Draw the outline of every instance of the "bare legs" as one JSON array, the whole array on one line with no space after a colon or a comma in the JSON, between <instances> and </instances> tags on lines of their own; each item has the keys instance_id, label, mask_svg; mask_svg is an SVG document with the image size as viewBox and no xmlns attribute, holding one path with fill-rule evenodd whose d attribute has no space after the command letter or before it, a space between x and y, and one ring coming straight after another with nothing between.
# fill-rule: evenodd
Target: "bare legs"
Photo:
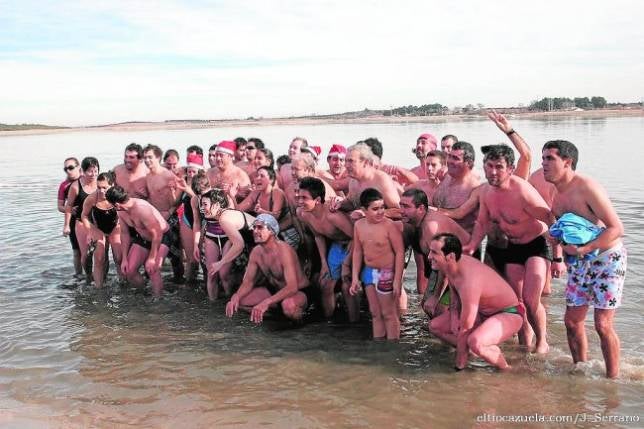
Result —
<instances>
[{"instance_id":1,"label":"bare legs","mask_svg":"<svg viewBox=\"0 0 644 429\"><path fill-rule=\"evenodd\" d=\"M595 328L599 335L601 344L602 353L605 361L606 369L606 376L610 378L615 378L619 376L620 342L618 337L614 329L614 318L615 310L594 309ZM588 358L588 343L584 324L588 308L588 306L571 307L567 306L564 320L567 333L568 342L574 363L585 362Z\"/></svg>"},{"instance_id":2,"label":"bare legs","mask_svg":"<svg viewBox=\"0 0 644 429\"><path fill-rule=\"evenodd\" d=\"M498 345L510 338L517 333L523 324L523 319L519 316L515 314L505 313L499 313L488 318L475 329L468 337L468 346L471 352L477 355L492 365L500 369L508 369L509 367L501 350Z\"/></svg>"},{"instance_id":3,"label":"bare legs","mask_svg":"<svg viewBox=\"0 0 644 429\"><path fill-rule=\"evenodd\" d=\"M519 334L520 343L529 347L531 347L533 331L536 337L536 345L534 351L537 353L544 354L548 352L549 348L546 338L546 311L540 300L543 289L546 279L546 273L549 269L549 263L546 259L539 257L532 257L527 260L525 265L511 264L506 264L506 275L509 282L517 294L519 298L525 305L527 310L524 325Z\"/></svg>"},{"instance_id":4,"label":"bare legs","mask_svg":"<svg viewBox=\"0 0 644 429\"><path fill-rule=\"evenodd\" d=\"M208 238L204 238L204 251L206 263L206 267L210 267L211 264L220 260L222 255L221 254L218 244ZM211 301L218 299L218 275L208 272L206 276L206 284L208 296Z\"/></svg>"},{"instance_id":5,"label":"bare legs","mask_svg":"<svg viewBox=\"0 0 644 429\"><path fill-rule=\"evenodd\" d=\"M193 282L196 277L196 270L198 266L197 261L194 260L194 238L192 230L182 222L180 224L180 236L182 245L186 258L186 267L185 271L186 275L186 282Z\"/></svg>"},{"instance_id":6,"label":"bare legs","mask_svg":"<svg viewBox=\"0 0 644 429\"><path fill-rule=\"evenodd\" d=\"M308 303L305 293L298 292L297 293L281 301L280 305L285 316L290 319L295 321L299 321L303 318L304 311ZM254 306L271 296L271 293L264 287L254 287L245 297L240 300L240 307L246 311L250 312Z\"/></svg>"},{"instance_id":7,"label":"bare legs","mask_svg":"<svg viewBox=\"0 0 644 429\"><path fill-rule=\"evenodd\" d=\"M368 285L363 288L367 297L370 313L372 317L372 331L374 339L380 339L397 340L400 336L400 324L398 302L394 301L393 294L382 294L377 292L374 285Z\"/></svg>"}]
</instances>

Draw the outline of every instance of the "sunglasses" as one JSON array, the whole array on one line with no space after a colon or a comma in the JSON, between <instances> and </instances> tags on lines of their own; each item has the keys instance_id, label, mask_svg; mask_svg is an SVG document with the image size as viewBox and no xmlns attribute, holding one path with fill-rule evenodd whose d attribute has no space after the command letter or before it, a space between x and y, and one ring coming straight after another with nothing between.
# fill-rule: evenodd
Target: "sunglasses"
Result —
<instances>
[{"instance_id":1,"label":"sunglasses","mask_svg":"<svg viewBox=\"0 0 644 429\"><path fill-rule=\"evenodd\" d=\"M67 171L71 171L79 166L77 165L70 165L63 168L63 170L67 172Z\"/></svg>"}]
</instances>

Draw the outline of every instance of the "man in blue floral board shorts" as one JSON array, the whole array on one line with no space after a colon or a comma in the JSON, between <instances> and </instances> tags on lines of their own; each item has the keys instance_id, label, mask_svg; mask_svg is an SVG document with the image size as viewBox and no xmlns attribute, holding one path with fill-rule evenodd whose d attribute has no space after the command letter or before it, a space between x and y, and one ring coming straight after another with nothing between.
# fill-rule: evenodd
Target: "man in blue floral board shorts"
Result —
<instances>
[{"instance_id":1,"label":"man in blue floral board shorts","mask_svg":"<svg viewBox=\"0 0 644 429\"><path fill-rule=\"evenodd\" d=\"M542 150L542 163L545 179L554 184L557 190L552 207L553 214L558 217L566 213L573 213L604 229L593 239L582 245L564 244L563 251L570 259L568 281L566 292L567 305L565 319L568 341L574 363L586 361L588 346L584 323L589 305L593 305L595 328L600 337L603 356L605 361L607 378L616 378L619 374L620 342L614 327L614 317L616 308L620 305L627 263L626 251L622 244L623 226L612 205L605 190L592 178L575 171L578 158L578 149L571 143L563 139L546 142ZM553 276L558 276L563 270L561 251L557 248L552 268Z\"/></svg>"}]
</instances>

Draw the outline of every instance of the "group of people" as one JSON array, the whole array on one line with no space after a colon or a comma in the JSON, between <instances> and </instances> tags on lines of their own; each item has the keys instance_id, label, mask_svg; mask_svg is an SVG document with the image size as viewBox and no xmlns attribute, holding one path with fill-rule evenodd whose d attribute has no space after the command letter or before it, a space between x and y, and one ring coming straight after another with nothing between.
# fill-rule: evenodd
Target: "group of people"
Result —
<instances>
[{"instance_id":1,"label":"group of people","mask_svg":"<svg viewBox=\"0 0 644 429\"><path fill-rule=\"evenodd\" d=\"M472 145L448 134L439 141L430 133L420 135L412 149L419 163L411 168L382 163L383 145L373 137L347 147L335 143L326 155L327 169L321 161L322 149L297 136L290 144L288 154L276 158L259 138L241 138L212 145L206 154L197 146L188 147L184 167L176 150L132 143L125 148L124 163L102 173L97 158L66 158L64 167L67 177L58 190L58 210L64 213L63 233L71 238L76 274L84 274L101 288L105 281L110 247L119 277L139 288L149 279L154 294L163 293L162 263L169 258L176 281L194 284L201 268L209 299L227 298L226 313L230 318L240 309L250 312L250 319L259 324L269 309L280 311L286 317L299 323L310 305L316 302L327 319L342 311L351 323L360 319L360 300L366 296L374 339L399 339L401 318L407 310L407 298L402 276L413 255L416 269L416 292L422 296L421 305L429 317L429 333L456 347L456 369L464 369L471 352L500 369L510 368L499 346L517 333L521 344L535 353L547 354L546 312L540 298L549 292L551 278L567 273L565 325L574 363L587 360L588 349L584 323L589 305L593 307L608 377L618 377L620 344L612 322L620 303L626 268L626 251L622 244L623 227L605 191L593 179L576 171L579 150L566 140L548 141L541 150L542 168L530 174L531 148L503 115L491 112L488 117L512 143L482 146L485 184L474 170L476 154ZM585 242L565 242L548 233L564 214L573 214L597 227L597 235Z\"/></svg>"}]
</instances>

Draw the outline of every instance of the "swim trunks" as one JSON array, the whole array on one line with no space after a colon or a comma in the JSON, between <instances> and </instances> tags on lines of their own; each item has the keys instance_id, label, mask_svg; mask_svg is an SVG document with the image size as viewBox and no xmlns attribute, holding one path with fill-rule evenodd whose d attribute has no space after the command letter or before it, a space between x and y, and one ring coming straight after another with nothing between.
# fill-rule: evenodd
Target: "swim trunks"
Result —
<instances>
[{"instance_id":1,"label":"swim trunks","mask_svg":"<svg viewBox=\"0 0 644 429\"><path fill-rule=\"evenodd\" d=\"M542 235L527 243L521 244L509 243L503 254L505 264L517 264L524 265L528 259L535 256L544 258L550 261L552 260L552 250L546 240Z\"/></svg>"},{"instance_id":2,"label":"swim trunks","mask_svg":"<svg viewBox=\"0 0 644 429\"><path fill-rule=\"evenodd\" d=\"M565 293L567 306L573 307L591 305L595 308L604 309L615 309L620 306L627 265L627 252L622 243L613 248L605 251L596 256L580 258L573 264L568 264L568 280Z\"/></svg>"},{"instance_id":3,"label":"swim trunks","mask_svg":"<svg viewBox=\"0 0 644 429\"><path fill-rule=\"evenodd\" d=\"M336 281L341 279L342 265L344 261L348 254L348 243L333 242L328 250L327 261L328 266L329 270L329 274L332 279Z\"/></svg>"},{"instance_id":4,"label":"swim trunks","mask_svg":"<svg viewBox=\"0 0 644 429\"><path fill-rule=\"evenodd\" d=\"M366 266L364 266L361 272L360 278L365 288L373 285L376 287L376 291L381 294L389 294L393 293L393 286L394 270L385 268L383 269L378 269Z\"/></svg>"},{"instance_id":5,"label":"swim trunks","mask_svg":"<svg viewBox=\"0 0 644 429\"><path fill-rule=\"evenodd\" d=\"M151 250L152 242L142 237L134 227L128 226L132 244L135 244L148 250ZM162 238L161 245L166 245L169 249L172 244L169 239L169 235L165 232Z\"/></svg>"}]
</instances>

